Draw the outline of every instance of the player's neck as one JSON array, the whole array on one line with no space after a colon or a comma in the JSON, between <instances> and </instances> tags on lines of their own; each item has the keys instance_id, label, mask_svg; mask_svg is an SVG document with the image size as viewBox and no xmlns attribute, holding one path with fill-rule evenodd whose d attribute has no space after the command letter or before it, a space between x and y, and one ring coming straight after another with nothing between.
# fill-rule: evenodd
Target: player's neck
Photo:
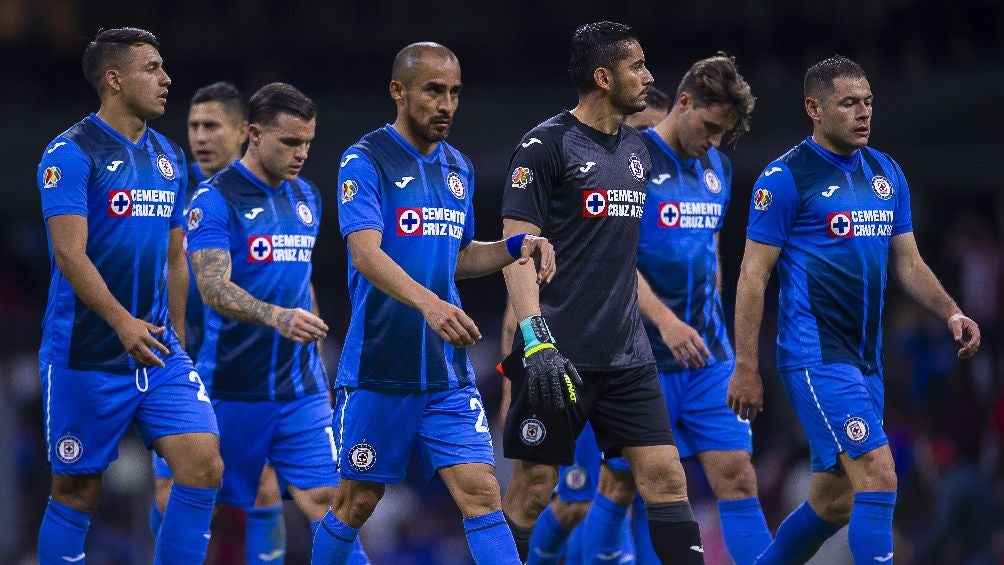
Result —
<instances>
[{"instance_id":1,"label":"player's neck","mask_svg":"<svg viewBox=\"0 0 1004 565\"><path fill-rule=\"evenodd\" d=\"M240 160L241 164L251 172L256 177L273 188L278 188L284 180L283 178L276 178L269 174L262 164L260 159L248 152Z\"/></svg>"},{"instance_id":2,"label":"player's neck","mask_svg":"<svg viewBox=\"0 0 1004 565\"><path fill-rule=\"evenodd\" d=\"M607 99L587 94L579 98L578 105L570 111L573 116L588 127L609 135L616 135L624 121L626 115L613 109Z\"/></svg>"},{"instance_id":3,"label":"player's neck","mask_svg":"<svg viewBox=\"0 0 1004 565\"><path fill-rule=\"evenodd\" d=\"M830 152L843 157L852 157L858 149L858 147L842 144L837 144L818 131L814 131L811 138L814 142Z\"/></svg>"},{"instance_id":4,"label":"player's neck","mask_svg":"<svg viewBox=\"0 0 1004 565\"><path fill-rule=\"evenodd\" d=\"M656 132L676 154L679 159L685 160L690 156L684 153L682 144L680 142L678 132L678 128L675 116L671 113L668 117L653 127Z\"/></svg>"},{"instance_id":5,"label":"player's neck","mask_svg":"<svg viewBox=\"0 0 1004 565\"><path fill-rule=\"evenodd\" d=\"M199 170L205 178L209 178L239 159L240 155L238 154L224 161L222 166L217 168L213 167L207 167L200 164L198 166Z\"/></svg>"},{"instance_id":6,"label":"player's neck","mask_svg":"<svg viewBox=\"0 0 1004 565\"><path fill-rule=\"evenodd\" d=\"M413 134L411 131L399 117L392 125L392 128L406 141L422 154L426 156L430 155L438 147L438 142L429 141L419 136Z\"/></svg>"},{"instance_id":7,"label":"player's neck","mask_svg":"<svg viewBox=\"0 0 1004 565\"><path fill-rule=\"evenodd\" d=\"M122 108L118 108L116 105L103 103L96 114L100 119L135 144L142 137L146 129L146 121Z\"/></svg>"}]
</instances>

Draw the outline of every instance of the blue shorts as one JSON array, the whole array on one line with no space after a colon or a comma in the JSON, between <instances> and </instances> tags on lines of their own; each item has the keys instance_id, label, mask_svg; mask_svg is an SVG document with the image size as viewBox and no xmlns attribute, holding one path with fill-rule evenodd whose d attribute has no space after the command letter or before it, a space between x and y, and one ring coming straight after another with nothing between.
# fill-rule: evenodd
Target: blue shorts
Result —
<instances>
[{"instance_id":1,"label":"blue shorts","mask_svg":"<svg viewBox=\"0 0 1004 565\"><path fill-rule=\"evenodd\" d=\"M432 478L440 468L459 464L482 463L494 466L493 447L481 396L474 384L462 388L440 391L397 391L339 387L337 391L334 425L339 453L338 465L341 476L354 480L388 484L404 482L412 448L417 446L428 478Z\"/></svg>"},{"instance_id":2,"label":"blue shorts","mask_svg":"<svg viewBox=\"0 0 1004 565\"><path fill-rule=\"evenodd\" d=\"M683 370L673 373L659 373L660 380L669 411L672 427L681 459L692 457L703 451L741 451L752 452L752 435L750 422L740 419L726 404L728 384L734 369L734 361L724 361L705 368Z\"/></svg>"},{"instance_id":3,"label":"blue shorts","mask_svg":"<svg viewBox=\"0 0 1004 565\"><path fill-rule=\"evenodd\" d=\"M812 472L828 472L839 468L838 453L845 452L854 459L889 443L882 427L882 417L884 405L884 391L883 380L880 374L863 375L855 366L847 364L832 364L782 373L781 380L797 415L810 441Z\"/></svg>"},{"instance_id":4,"label":"blue shorts","mask_svg":"<svg viewBox=\"0 0 1004 565\"><path fill-rule=\"evenodd\" d=\"M140 368L132 375L111 374L98 371L84 371L45 365L40 367L42 385L46 443L51 472L60 475L101 474L118 456L119 441L130 424L134 424L148 449L156 439L164 436L197 432L219 434L211 404L200 379L187 355L183 353L176 353L165 359L165 368L153 367Z\"/></svg>"},{"instance_id":5,"label":"blue shorts","mask_svg":"<svg viewBox=\"0 0 1004 565\"><path fill-rule=\"evenodd\" d=\"M155 451L152 451L152 458L153 474L156 479L173 479L173 473L166 460Z\"/></svg>"},{"instance_id":6,"label":"blue shorts","mask_svg":"<svg viewBox=\"0 0 1004 565\"><path fill-rule=\"evenodd\" d=\"M559 480L555 490L561 500L565 502L591 502L597 489L601 462L603 462L603 456L599 449L591 424L587 421L575 444L574 464L570 466L560 466L559 471ZM604 461L614 471L629 471L630 467L625 459L621 457L616 457Z\"/></svg>"},{"instance_id":7,"label":"blue shorts","mask_svg":"<svg viewBox=\"0 0 1004 565\"><path fill-rule=\"evenodd\" d=\"M335 450L331 425L332 413L327 393L323 392L294 400L280 401L213 400L220 431L220 449L224 464L222 483L216 503L247 509L253 506L264 466L267 462L276 470L280 491L291 485L301 490L338 486L338 476L335 470Z\"/></svg>"}]
</instances>

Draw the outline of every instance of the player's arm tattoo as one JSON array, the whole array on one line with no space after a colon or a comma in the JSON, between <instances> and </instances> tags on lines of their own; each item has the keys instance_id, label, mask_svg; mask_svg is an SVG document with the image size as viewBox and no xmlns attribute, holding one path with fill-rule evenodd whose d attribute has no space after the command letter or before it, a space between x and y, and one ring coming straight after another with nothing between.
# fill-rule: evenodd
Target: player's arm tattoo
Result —
<instances>
[{"instance_id":1,"label":"player's arm tattoo","mask_svg":"<svg viewBox=\"0 0 1004 565\"><path fill-rule=\"evenodd\" d=\"M241 322L257 324L279 328L288 327L293 314L272 304L257 299L230 280L232 265L229 252L219 248L209 248L199 250L191 254L190 259L203 301L212 308L228 318Z\"/></svg>"}]
</instances>

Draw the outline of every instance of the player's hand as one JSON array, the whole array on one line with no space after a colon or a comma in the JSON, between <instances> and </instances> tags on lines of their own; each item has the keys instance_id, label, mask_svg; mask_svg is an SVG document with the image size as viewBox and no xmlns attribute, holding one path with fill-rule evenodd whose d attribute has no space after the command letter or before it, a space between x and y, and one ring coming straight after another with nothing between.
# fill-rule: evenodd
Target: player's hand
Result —
<instances>
[{"instance_id":1,"label":"player's hand","mask_svg":"<svg viewBox=\"0 0 1004 565\"><path fill-rule=\"evenodd\" d=\"M711 354L701 336L694 328L677 318L672 319L660 324L658 329L663 340L678 363L684 368L700 368L706 366L707 362L711 358Z\"/></svg>"},{"instance_id":2,"label":"player's hand","mask_svg":"<svg viewBox=\"0 0 1004 565\"><path fill-rule=\"evenodd\" d=\"M454 347L467 347L471 346L482 337L474 321L462 310L454 305L440 299L436 299L430 304L420 309L428 325L439 335Z\"/></svg>"},{"instance_id":3,"label":"player's hand","mask_svg":"<svg viewBox=\"0 0 1004 565\"><path fill-rule=\"evenodd\" d=\"M556 270L555 253L553 247L547 239L542 237L527 234L522 243L521 248L521 257L517 260L520 265L525 264L532 259L536 260L539 267L537 273L537 284L547 284L552 280Z\"/></svg>"},{"instance_id":4,"label":"player's hand","mask_svg":"<svg viewBox=\"0 0 1004 565\"><path fill-rule=\"evenodd\" d=\"M738 363L729 383L727 394L727 405L741 418L752 422L763 409L763 384L757 369L742 368Z\"/></svg>"},{"instance_id":5,"label":"player's hand","mask_svg":"<svg viewBox=\"0 0 1004 565\"><path fill-rule=\"evenodd\" d=\"M976 322L962 314L955 314L948 319L948 326L953 335L955 342L961 346L957 354L958 358L962 359L966 359L973 356L977 351L980 345L981 339L981 335L980 330Z\"/></svg>"},{"instance_id":6,"label":"player's hand","mask_svg":"<svg viewBox=\"0 0 1004 565\"><path fill-rule=\"evenodd\" d=\"M577 387L582 387L582 381L572 363L559 352L555 346L555 340L542 316L532 315L521 321L519 325L524 339L524 363L527 373L527 383L529 395L529 402L531 406L552 411L560 411L578 403Z\"/></svg>"},{"instance_id":7,"label":"player's hand","mask_svg":"<svg viewBox=\"0 0 1004 565\"><path fill-rule=\"evenodd\" d=\"M170 354L169 348L157 340L154 336L163 334L167 329L162 326L158 326L132 316L128 316L118 323L114 329L127 352L141 365L150 366L165 367L164 362L156 356L153 350L156 350L166 356Z\"/></svg>"},{"instance_id":8,"label":"player's hand","mask_svg":"<svg viewBox=\"0 0 1004 565\"><path fill-rule=\"evenodd\" d=\"M284 309L280 308L276 316L274 327L279 331L281 336L303 345L321 340L326 336L329 328L324 321L309 311L299 308Z\"/></svg>"}]
</instances>

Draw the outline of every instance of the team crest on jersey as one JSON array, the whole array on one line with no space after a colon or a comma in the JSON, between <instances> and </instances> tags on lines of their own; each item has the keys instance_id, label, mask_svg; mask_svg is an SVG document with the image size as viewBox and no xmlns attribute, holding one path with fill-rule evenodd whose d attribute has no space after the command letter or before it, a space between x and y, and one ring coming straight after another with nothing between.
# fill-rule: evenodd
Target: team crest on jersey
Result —
<instances>
[{"instance_id":1,"label":"team crest on jersey","mask_svg":"<svg viewBox=\"0 0 1004 565\"><path fill-rule=\"evenodd\" d=\"M67 435L59 439L55 445L55 454L60 461L67 464L71 464L76 462L82 457L83 449L81 442L75 436Z\"/></svg>"},{"instance_id":2,"label":"team crest on jersey","mask_svg":"<svg viewBox=\"0 0 1004 565\"><path fill-rule=\"evenodd\" d=\"M401 236L413 236L422 234L422 210L419 208L399 208L397 211L397 217L398 221L397 234Z\"/></svg>"},{"instance_id":3,"label":"team crest on jersey","mask_svg":"<svg viewBox=\"0 0 1004 565\"><path fill-rule=\"evenodd\" d=\"M761 188L756 190L753 196L753 201L755 210L762 211L766 211L772 202L772 195L769 190Z\"/></svg>"},{"instance_id":4,"label":"team crest on jersey","mask_svg":"<svg viewBox=\"0 0 1004 565\"><path fill-rule=\"evenodd\" d=\"M853 225L850 212L842 211L827 214L828 236L832 238L845 238L853 236Z\"/></svg>"},{"instance_id":5,"label":"team crest on jersey","mask_svg":"<svg viewBox=\"0 0 1004 565\"><path fill-rule=\"evenodd\" d=\"M659 204L659 226L665 228L679 227L681 215L679 204L674 202L663 202Z\"/></svg>"},{"instance_id":6,"label":"team crest on jersey","mask_svg":"<svg viewBox=\"0 0 1004 565\"><path fill-rule=\"evenodd\" d=\"M313 213L309 207L304 201L299 201L296 207L296 211L299 218L303 224L309 227L313 225L314 221Z\"/></svg>"},{"instance_id":7,"label":"team crest on jersey","mask_svg":"<svg viewBox=\"0 0 1004 565\"><path fill-rule=\"evenodd\" d=\"M607 216L607 195L606 191L600 190L587 190L583 192L583 201L582 216L589 218L602 217Z\"/></svg>"},{"instance_id":8,"label":"team crest on jersey","mask_svg":"<svg viewBox=\"0 0 1004 565\"><path fill-rule=\"evenodd\" d=\"M376 451L371 445L364 443L358 443L351 448L347 455L349 465L357 472L364 472L370 470L375 465L376 455Z\"/></svg>"},{"instance_id":9,"label":"team crest on jersey","mask_svg":"<svg viewBox=\"0 0 1004 565\"><path fill-rule=\"evenodd\" d=\"M56 166L50 166L43 171L43 187L46 189L50 189L56 187L62 176L60 168Z\"/></svg>"},{"instance_id":10,"label":"team crest on jersey","mask_svg":"<svg viewBox=\"0 0 1004 565\"><path fill-rule=\"evenodd\" d=\"M130 190L114 190L109 192L109 206L108 215L114 217L123 217L131 215L132 203L132 198Z\"/></svg>"},{"instance_id":11,"label":"team crest on jersey","mask_svg":"<svg viewBox=\"0 0 1004 565\"><path fill-rule=\"evenodd\" d=\"M643 181L645 176L644 167L640 159L636 154L632 153L629 159L629 169L632 175L636 180Z\"/></svg>"},{"instance_id":12,"label":"team crest on jersey","mask_svg":"<svg viewBox=\"0 0 1004 565\"><path fill-rule=\"evenodd\" d=\"M704 181L707 188L711 193L717 194L721 192L722 188L721 182L714 171L709 169L704 172Z\"/></svg>"},{"instance_id":13,"label":"team crest on jersey","mask_svg":"<svg viewBox=\"0 0 1004 565\"><path fill-rule=\"evenodd\" d=\"M855 443L859 444L865 442L868 438L870 434L869 426L862 418L856 417L850 417L845 422L843 428L848 439Z\"/></svg>"},{"instance_id":14,"label":"team crest on jersey","mask_svg":"<svg viewBox=\"0 0 1004 565\"><path fill-rule=\"evenodd\" d=\"M166 180L173 180L176 175L175 169L173 164L165 154L158 154L156 162L159 171Z\"/></svg>"},{"instance_id":15,"label":"team crest on jersey","mask_svg":"<svg viewBox=\"0 0 1004 565\"><path fill-rule=\"evenodd\" d=\"M881 175L875 175L871 181L871 187L876 196L883 200L889 200L893 195L893 189L892 185L888 179Z\"/></svg>"},{"instance_id":16,"label":"team crest on jersey","mask_svg":"<svg viewBox=\"0 0 1004 565\"><path fill-rule=\"evenodd\" d=\"M465 196L466 192L465 186L460 175L455 171L451 171L447 177L447 184L450 191L456 198L463 200Z\"/></svg>"},{"instance_id":17,"label":"team crest on jersey","mask_svg":"<svg viewBox=\"0 0 1004 565\"><path fill-rule=\"evenodd\" d=\"M536 446L543 442L547 434L544 424L539 420L531 418L523 421L520 426L520 436L523 443L530 446Z\"/></svg>"},{"instance_id":18,"label":"team crest on jersey","mask_svg":"<svg viewBox=\"0 0 1004 565\"><path fill-rule=\"evenodd\" d=\"M524 189L533 182L533 174L532 170L526 167L518 167L513 170L511 178L511 184L512 188L520 189Z\"/></svg>"},{"instance_id":19,"label":"team crest on jersey","mask_svg":"<svg viewBox=\"0 0 1004 565\"><path fill-rule=\"evenodd\" d=\"M258 263L271 261L272 256L273 246L270 238L266 236L248 236L248 254L247 259L249 263Z\"/></svg>"},{"instance_id":20,"label":"team crest on jersey","mask_svg":"<svg viewBox=\"0 0 1004 565\"><path fill-rule=\"evenodd\" d=\"M343 182L341 186L341 203L346 203L352 201L358 192L358 184L353 180L350 179Z\"/></svg>"},{"instance_id":21,"label":"team crest on jersey","mask_svg":"<svg viewBox=\"0 0 1004 565\"><path fill-rule=\"evenodd\" d=\"M188 217L188 230L191 231L197 229L204 215L202 210L199 208L194 208L189 211Z\"/></svg>"},{"instance_id":22,"label":"team crest on jersey","mask_svg":"<svg viewBox=\"0 0 1004 565\"><path fill-rule=\"evenodd\" d=\"M581 465L574 465L568 469L565 476L565 483L570 489L577 490L583 488L586 484L588 476L587 472Z\"/></svg>"}]
</instances>

